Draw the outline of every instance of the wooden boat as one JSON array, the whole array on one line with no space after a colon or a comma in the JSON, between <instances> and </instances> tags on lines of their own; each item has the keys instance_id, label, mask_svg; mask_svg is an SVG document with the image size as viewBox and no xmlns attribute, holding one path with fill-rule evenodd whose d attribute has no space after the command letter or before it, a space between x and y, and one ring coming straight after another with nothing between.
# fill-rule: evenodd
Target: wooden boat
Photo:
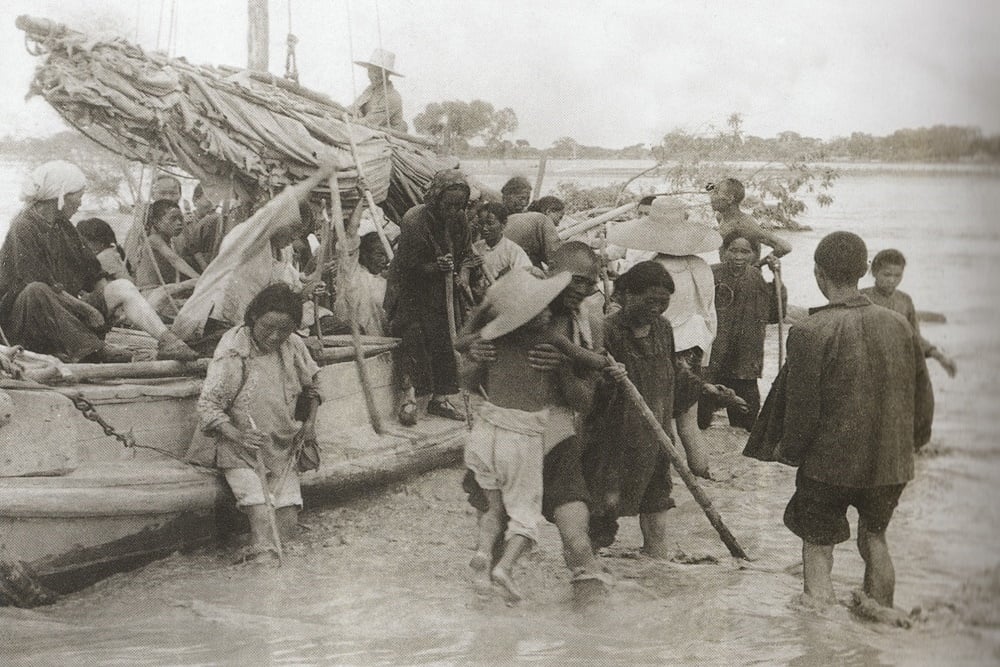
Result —
<instances>
[{"instance_id":1,"label":"wooden boat","mask_svg":"<svg viewBox=\"0 0 1000 667\"><path fill-rule=\"evenodd\" d=\"M195 405L202 381L192 376L143 380L131 379L63 386L59 392L45 389L8 389L7 420L0 428L0 576L0 604L33 605L18 577L31 576L32 583L59 594L76 590L112 573L130 569L177 551L212 542L231 529L235 515L232 497L220 476L143 447L153 446L181 458L196 427ZM379 437L371 429L353 361L323 365L320 374L321 389L328 400L321 406L317 426L322 458L320 470L302 475L306 506L334 503L357 490L455 462L459 458L465 432L464 424L429 417L410 429L395 423L391 354L384 351L366 362L375 392L376 403L389 431ZM138 447L129 449L82 416L64 392L77 392L91 403L103 419L121 433L131 432Z\"/></svg>"}]
</instances>

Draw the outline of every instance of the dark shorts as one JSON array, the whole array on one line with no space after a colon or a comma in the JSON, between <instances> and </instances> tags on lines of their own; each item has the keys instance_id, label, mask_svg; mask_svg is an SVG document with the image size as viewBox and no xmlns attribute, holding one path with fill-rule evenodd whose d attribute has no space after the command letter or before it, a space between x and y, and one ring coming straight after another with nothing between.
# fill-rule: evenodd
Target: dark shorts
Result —
<instances>
[{"instance_id":1,"label":"dark shorts","mask_svg":"<svg viewBox=\"0 0 1000 667\"><path fill-rule=\"evenodd\" d=\"M805 477L800 471L796 479L796 491L787 506L784 515L784 523L792 532L805 541L817 545L833 545L851 539L850 527L846 517L847 508L852 505L858 510L860 522L864 523L868 532L883 533L887 528L905 484L863 488L842 487L831 485Z\"/></svg>"},{"instance_id":2,"label":"dark shorts","mask_svg":"<svg viewBox=\"0 0 1000 667\"><path fill-rule=\"evenodd\" d=\"M544 517L550 522L554 521L554 513L557 508L569 502L579 501L589 505L590 498L582 470L582 450L580 441L575 435L559 443L545 456L543 464L543 491L542 508ZM472 471L467 470L462 482L462 486L467 495L468 502L479 511L484 512L488 509L488 501L484 492L476 481Z\"/></svg>"}]
</instances>

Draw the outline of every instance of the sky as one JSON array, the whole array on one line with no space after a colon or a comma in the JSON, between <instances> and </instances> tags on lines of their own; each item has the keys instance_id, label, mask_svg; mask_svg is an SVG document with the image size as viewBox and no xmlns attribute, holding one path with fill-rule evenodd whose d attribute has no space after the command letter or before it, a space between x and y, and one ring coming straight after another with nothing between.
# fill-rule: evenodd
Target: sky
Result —
<instances>
[{"instance_id":1,"label":"sky","mask_svg":"<svg viewBox=\"0 0 1000 667\"><path fill-rule=\"evenodd\" d=\"M409 123L430 101L480 99L515 110L520 124L512 137L542 148L566 135L583 144L613 147L655 143L675 128L700 134L724 127L730 113L742 113L745 133L769 138L787 130L825 139L860 131L882 136L900 128L947 124L977 126L988 134L1000 133L1000 3L993 0L772 0L690 0L683 2L632 0L270 0L271 72L283 74L291 3L291 29L300 41L296 53L302 83L347 104L365 87L366 73L351 61L367 58L378 45L395 53L405 117ZM246 65L246 0L14 0L0 4L0 37L6 45L0 70L0 135L43 136L67 127L41 99L24 100L36 61L23 47L23 34L13 26L19 13L52 18L89 33L112 25L147 48L162 48L195 63ZM177 27L168 45L171 10Z\"/></svg>"}]
</instances>

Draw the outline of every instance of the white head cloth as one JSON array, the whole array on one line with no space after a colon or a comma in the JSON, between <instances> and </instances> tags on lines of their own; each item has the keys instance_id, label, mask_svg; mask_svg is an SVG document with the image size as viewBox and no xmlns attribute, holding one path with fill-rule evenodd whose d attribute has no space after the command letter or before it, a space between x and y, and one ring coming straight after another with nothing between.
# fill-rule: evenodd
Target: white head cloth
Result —
<instances>
[{"instance_id":1,"label":"white head cloth","mask_svg":"<svg viewBox=\"0 0 1000 667\"><path fill-rule=\"evenodd\" d=\"M79 167L67 161L55 160L46 163L36 168L22 186L21 199L29 204L50 199L57 199L59 209L63 207L65 195L82 190L86 184L86 177Z\"/></svg>"}]
</instances>

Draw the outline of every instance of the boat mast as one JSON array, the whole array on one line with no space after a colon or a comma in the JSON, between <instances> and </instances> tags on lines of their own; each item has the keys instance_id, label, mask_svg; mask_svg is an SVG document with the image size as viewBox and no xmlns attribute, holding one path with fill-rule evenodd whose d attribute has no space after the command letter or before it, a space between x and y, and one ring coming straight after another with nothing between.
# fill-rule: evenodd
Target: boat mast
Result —
<instances>
[{"instance_id":1,"label":"boat mast","mask_svg":"<svg viewBox=\"0 0 1000 667\"><path fill-rule=\"evenodd\" d=\"M248 0L247 6L248 28L247 42L248 46L248 69L263 72L267 72L269 68L269 57L268 42L269 38L268 5L267 0Z\"/></svg>"}]
</instances>

